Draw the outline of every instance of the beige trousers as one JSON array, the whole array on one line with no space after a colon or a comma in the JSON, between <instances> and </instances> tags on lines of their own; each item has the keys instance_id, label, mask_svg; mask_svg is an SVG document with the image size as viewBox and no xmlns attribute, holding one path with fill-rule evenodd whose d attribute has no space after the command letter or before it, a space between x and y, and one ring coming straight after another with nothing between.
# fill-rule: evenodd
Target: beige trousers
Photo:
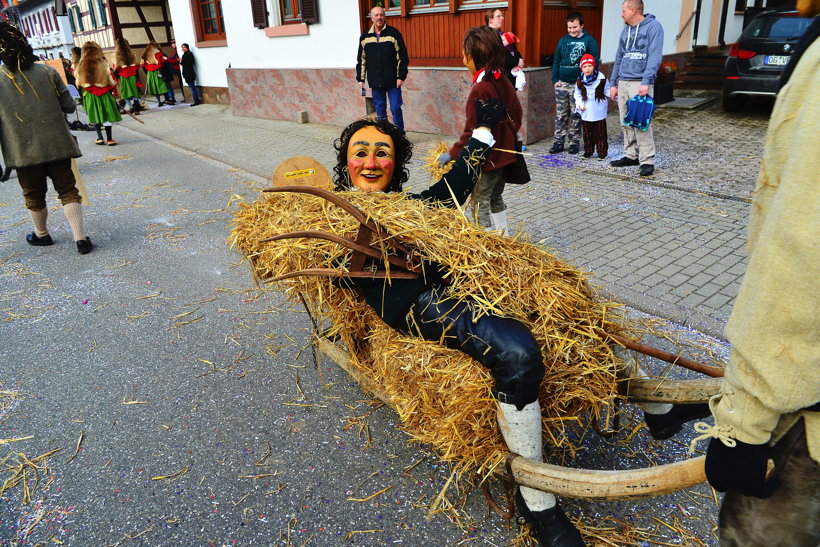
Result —
<instances>
[{"instance_id":1,"label":"beige trousers","mask_svg":"<svg viewBox=\"0 0 820 547\"><path fill-rule=\"evenodd\" d=\"M627 112L627 101L638 94L641 82L637 80L618 80L618 106L624 140L624 155L631 159L638 159L640 163L654 165L655 148L652 125L645 131L622 124ZM653 96L654 86L650 84L648 93Z\"/></svg>"}]
</instances>

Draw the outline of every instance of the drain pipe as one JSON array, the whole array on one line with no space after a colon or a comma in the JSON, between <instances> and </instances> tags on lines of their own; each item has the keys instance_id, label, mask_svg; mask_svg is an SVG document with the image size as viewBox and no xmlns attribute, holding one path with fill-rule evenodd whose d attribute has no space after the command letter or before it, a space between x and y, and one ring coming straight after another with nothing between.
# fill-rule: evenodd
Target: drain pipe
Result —
<instances>
[{"instance_id":1,"label":"drain pipe","mask_svg":"<svg viewBox=\"0 0 820 547\"><path fill-rule=\"evenodd\" d=\"M699 22L701 13L702 5L702 0L697 0L696 7L696 12L694 24L693 29L693 45L698 45L698 40ZM708 46L708 39L707 44Z\"/></svg>"},{"instance_id":2,"label":"drain pipe","mask_svg":"<svg viewBox=\"0 0 820 547\"><path fill-rule=\"evenodd\" d=\"M725 48L726 45L724 37L725 33L726 21L728 13L729 3L732 0L723 0L719 30L718 40L720 47Z\"/></svg>"}]
</instances>

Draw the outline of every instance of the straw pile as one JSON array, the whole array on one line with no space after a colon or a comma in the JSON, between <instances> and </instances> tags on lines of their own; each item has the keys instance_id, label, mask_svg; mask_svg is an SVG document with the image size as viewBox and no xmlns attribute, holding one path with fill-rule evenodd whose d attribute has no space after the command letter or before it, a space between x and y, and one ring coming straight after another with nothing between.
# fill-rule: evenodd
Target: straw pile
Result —
<instances>
[{"instance_id":1,"label":"straw pile","mask_svg":"<svg viewBox=\"0 0 820 547\"><path fill-rule=\"evenodd\" d=\"M457 209L431 208L406 196L377 193L345 192L340 194L401 240L415 248L419 256L444 265L452 282L448 294L458 299L470 299L477 314L492 313L517 319L527 324L542 347L546 376L540 392L545 438L555 446L572 447L568 426L599 415L615 394L615 370L620 364L599 331L621 332L620 321L609 304L598 300L588 285L583 273L523 240L522 234L511 240L488 232L467 221ZM459 471L491 472L502 463L507 451L497 426L495 402L491 394L492 378L482 366L460 351L453 351L415 337L403 336L384 324L354 291L339 289L326 277L298 277L275 283L276 287L295 298L300 294L317 314L331 323L330 335L338 334L354 357L354 366L388 396L412 440L430 444L444 460L454 463ZM262 281L296 270L344 264L349 251L333 242L305 238L259 243L266 237L298 230L320 230L355 239L359 224L339 208L314 196L268 192L251 204L240 205L229 242L248 257L255 277Z\"/></svg>"}]
</instances>

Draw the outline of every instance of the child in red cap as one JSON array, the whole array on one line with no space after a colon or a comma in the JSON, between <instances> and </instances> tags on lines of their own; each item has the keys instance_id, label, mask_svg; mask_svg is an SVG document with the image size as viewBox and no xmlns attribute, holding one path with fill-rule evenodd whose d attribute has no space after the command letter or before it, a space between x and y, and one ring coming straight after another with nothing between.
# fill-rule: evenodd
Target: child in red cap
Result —
<instances>
[{"instance_id":1,"label":"child in red cap","mask_svg":"<svg viewBox=\"0 0 820 547\"><path fill-rule=\"evenodd\" d=\"M521 40L514 34L510 32L505 32L501 34L502 43L509 54L514 57L517 53L516 44ZM514 79L513 83L516 90L519 91L523 90L526 83L526 79L523 71L520 66L515 65L511 70L511 73Z\"/></svg>"},{"instance_id":2,"label":"child in red cap","mask_svg":"<svg viewBox=\"0 0 820 547\"><path fill-rule=\"evenodd\" d=\"M583 157L587 158L591 157L596 148L600 158L606 158L608 153L608 139L606 121L610 83L604 75L597 70L595 59L592 55L586 54L581 57L579 64L581 75L577 80L574 94L577 111L581 114L584 149Z\"/></svg>"}]
</instances>

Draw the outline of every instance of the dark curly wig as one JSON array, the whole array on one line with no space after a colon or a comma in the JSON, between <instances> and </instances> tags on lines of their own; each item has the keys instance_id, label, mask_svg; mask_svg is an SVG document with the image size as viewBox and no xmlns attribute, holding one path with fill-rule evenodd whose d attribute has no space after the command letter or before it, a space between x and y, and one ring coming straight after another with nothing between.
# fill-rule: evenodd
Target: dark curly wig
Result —
<instances>
[{"instance_id":1,"label":"dark curly wig","mask_svg":"<svg viewBox=\"0 0 820 547\"><path fill-rule=\"evenodd\" d=\"M406 137L401 130L388 121L365 118L353 122L344 129L341 135L334 143L334 147L337 151L337 163L334 167L334 177L335 189L339 191L352 189L352 185L347 166L347 154L351 137L359 130L371 125L384 134L392 138L395 148L395 166L392 178L385 192L400 192L409 177L409 171L407 166L412 156L413 145Z\"/></svg>"},{"instance_id":2,"label":"dark curly wig","mask_svg":"<svg viewBox=\"0 0 820 547\"><path fill-rule=\"evenodd\" d=\"M17 28L6 22L0 22L0 59L7 68L12 71L21 70L25 70L38 60L26 38Z\"/></svg>"}]
</instances>

